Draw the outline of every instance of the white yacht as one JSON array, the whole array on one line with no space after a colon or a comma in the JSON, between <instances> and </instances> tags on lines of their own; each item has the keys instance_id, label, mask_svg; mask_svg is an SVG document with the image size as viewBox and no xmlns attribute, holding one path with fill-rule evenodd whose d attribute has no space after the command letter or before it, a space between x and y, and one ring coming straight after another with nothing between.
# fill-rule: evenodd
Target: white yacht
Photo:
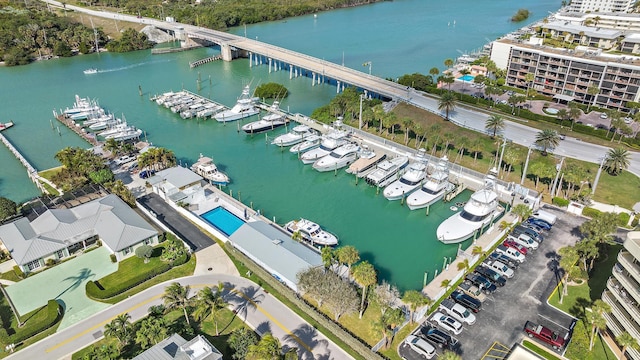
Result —
<instances>
[{"instance_id":1,"label":"white yacht","mask_svg":"<svg viewBox=\"0 0 640 360\"><path fill-rule=\"evenodd\" d=\"M393 158L384 160L377 164L374 170L367 175L365 179L370 185L378 187L384 187L396 179L403 174L409 162L409 158L405 156L400 156Z\"/></svg>"},{"instance_id":2,"label":"white yacht","mask_svg":"<svg viewBox=\"0 0 640 360\"><path fill-rule=\"evenodd\" d=\"M389 200L398 200L405 196L407 196L420 187L427 174L427 164L423 161L418 161L409 165L408 169L400 178L389 185L384 190L383 195Z\"/></svg>"},{"instance_id":3,"label":"white yacht","mask_svg":"<svg viewBox=\"0 0 640 360\"><path fill-rule=\"evenodd\" d=\"M355 174L359 178L365 177L367 175L375 169L377 164L386 159L386 154L377 154L366 145L362 145L359 154L359 158L346 169L346 173Z\"/></svg>"},{"instance_id":4,"label":"white yacht","mask_svg":"<svg viewBox=\"0 0 640 360\"><path fill-rule=\"evenodd\" d=\"M440 224L437 229L437 236L438 240L446 244L457 243L461 242L469 238L477 231L489 223L500 214L502 210L498 201L498 196L495 190L495 177L490 175L485 178L484 186L479 190L472 194L470 199L464 206L463 210L453 215Z\"/></svg>"},{"instance_id":5,"label":"white yacht","mask_svg":"<svg viewBox=\"0 0 640 360\"><path fill-rule=\"evenodd\" d=\"M305 140L309 136L316 132L307 125L297 125L289 132L276 137L271 143L271 144L283 147L291 146L299 143Z\"/></svg>"},{"instance_id":6,"label":"white yacht","mask_svg":"<svg viewBox=\"0 0 640 360\"><path fill-rule=\"evenodd\" d=\"M88 75L91 74L97 74L98 72L97 68L91 68L83 70L83 73Z\"/></svg>"},{"instance_id":7,"label":"white yacht","mask_svg":"<svg viewBox=\"0 0 640 360\"><path fill-rule=\"evenodd\" d=\"M115 119L112 117L109 119L100 121L92 123L93 124L89 125L89 129L92 131L97 131L104 130L119 123L121 119Z\"/></svg>"},{"instance_id":8,"label":"white yacht","mask_svg":"<svg viewBox=\"0 0 640 360\"><path fill-rule=\"evenodd\" d=\"M204 157L201 153L198 160L191 168L191 170L214 184L219 185L227 185L230 181L229 177L224 173L218 170L217 166L214 164L212 159L208 157Z\"/></svg>"},{"instance_id":9,"label":"white yacht","mask_svg":"<svg viewBox=\"0 0 640 360\"><path fill-rule=\"evenodd\" d=\"M126 121L118 121L116 124L101 132L96 135L100 136L105 137L127 130L131 126L128 126Z\"/></svg>"},{"instance_id":10,"label":"white yacht","mask_svg":"<svg viewBox=\"0 0 640 360\"><path fill-rule=\"evenodd\" d=\"M319 146L314 149L310 150L306 152L300 156L301 161L305 164L309 164L313 163L317 160L325 156L337 148L347 143L347 138L349 134L347 132L339 130L333 130L322 136L322 140Z\"/></svg>"},{"instance_id":11,"label":"white yacht","mask_svg":"<svg viewBox=\"0 0 640 360\"><path fill-rule=\"evenodd\" d=\"M204 108L197 112L196 115L199 118L205 118L213 115L217 112L223 109L223 107L224 106L213 103L205 103Z\"/></svg>"},{"instance_id":12,"label":"white yacht","mask_svg":"<svg viewBox=\"0 0 640 360\"><path fill-rule=\"evenodd\" d=\"M453 189L454 185L449 182L449 172L447 163L448 159L444 157L440 160L432 174L428 175L427 180L419 190L414 192L409 196L407 198L407 206L412 210L424 208L434 203L442 198L444 194Z\"/></svg>"},{"instance_id":13,"label":"white yacht","mask_svg":"<svg viewBox=\"0 0 640 360\"><path fill-rule=\"evenodd\" d=\"M250 92L250 86L246 85L243 90L241 95L238 99L236 103L231 109L223 111L213 116L219 122L226 122L238 120L247 117L255 115L259 113L259 109L254 104L259 100L256 98L252 98Z\"/></svg>"},{"instance_id":14,"label":"white yacht","mask_svg":"<svg viewBox=\"0 0 640 360\"><path fill-rule=\"evenodd\" d=\"M253 134L275 129L284 125L287 123L286 115L279 110L279 102L275 100L269 109L269 114L263 116L260 120L253 122L248 123L242 126L242 130L249 134Z\"/></svg>"},{"instance_id":15,"label":"white yacht","mask_svg":"<svg viewBox=\"0 0 640 360\"><path fill-rule=\"evenodd\" d=\"M322 141L322 137L318 135L314 134L313 135L307 136L304 141L293 146L288 150L293 153L301 154L318 147Z\"/></svg>"},{"instance_id":16,"label":"white yacht","mask_svg":"<svg viewBox=\"0 0 640 360\"><path fill-rule=\"evenodd\" d=\"M69 117L81 113L89 113L97 111L102 110L97 104L96 101L85 98L81 98L77 95L75 95L75 101L72 108L68 108L63 111L63 114Z\"/></svg>"},{"instance_id":17,"label":"white yacht","mask_svg":"<svg viewBox=\"0 0 640 360\"><path fill-rule=\"evenodd\" d=\"M300 220L294 220L289 222L285 225L285 229L293 235L297 233L301 236L302 239L309 242L312 246L316 245L331 246L337 245L339 239L334 235L321 229L319 225L306 219L301 218Z\"/></svg>"},{"instance_id":18,"label":"white yacht","mask_svg":"<svg viewBox=\"0 0 640 360\"><path fill-rule=\"evenodd\" d=\"M314 162L313 167L316 170L322 172L331 171L339 169L349 165L357 159L357 155L359 148L356 144L348 143L337 148L328 154Z\"/></svg>"},{"instance_id":19,"label":"white yacht","mask_svg":"<svg viewBox=\"0 0 640 360\"><path fill-rule=\"evenodd\" d=\"M142 134L142 130L141 129L137 129L134 127L128 127L126 129L116 133L105 136L105 139L113 139L117 141L123 141L135 139L139 138Z\"/></svg>"}]
</instances>

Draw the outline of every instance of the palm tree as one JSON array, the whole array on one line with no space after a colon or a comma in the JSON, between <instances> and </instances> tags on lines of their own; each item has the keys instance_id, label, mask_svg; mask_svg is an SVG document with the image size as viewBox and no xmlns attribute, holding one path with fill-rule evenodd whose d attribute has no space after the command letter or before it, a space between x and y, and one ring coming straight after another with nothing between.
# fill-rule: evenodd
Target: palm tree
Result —
<instances>
[{"instance_id":1,"label":"palm tree","mask_svg":"<svg viewBox=\"0 0 640 360\"><path fill-rule=\"evenodd\" d=\"M460 271L464 271L466 272L470 267L469 259L465 258L465 259L457 264L457 269Z\"/></svg>"},{"instance_id":2,"label":"palm tree","mask_svg":"<svg viewBox=\"0 0 640 360\"><path fill-rule=\"evenodd\" d=\"M128 313L124 313L117 316L109 323L104 326L104 333L106 337L112 337L117 339L120 350L131 341L132 330L132 326L130 321L131 317Z\"/></svg>"},{"instance_id":3,"label":"palm tree","mask_svg":"<svg viewBox=\"0 0 640 360\"><path fill-rule=\"evenodd\" d=\"M418 308L425 305L430 305L432 302L432 300L421 292L417 290L406 290L402 298L403 302L408 304L410 312L410 321L413 325L414 319L413 315Z\"/></svg>"},{"instance_id":4,"label":"palm tree","mask_svg":"<svg viewBox=\"0 0 640 360\"><path fill-rule=\"evenodd\" d=\"M412 119L408 117L404 117L401 121L403 126L404 126L405 131L404 132L404 142L405 146L407 146L409 142L409 133L412 128L414 125L414 123Z\"/></svg>"},{"instance_id":5,"label":"palm tree","mask_svg":"<svg viewBox=\"0 0 640 360\"><path fill-rule=\"evenodd\" d=\"M437 358L440 360L462 360L462 357L453 351L447 350L443 352L444 353Z\"/></svg>"},{"instance_id":6,"label":"palm tree","mask_svg":"<svg viewBox=\"0 0 640 360\"><path fill-rule=\"evenodd\" d=\"M608 304L603 301L599 299L595 301L592 307L591 312L587 313L587 321L591 324L592 328L590 338L590 343L589 350L592 350L593 348L595 337L600 331L602 329L606 327L606 320L603 314L611 312L611 308Z\"/></svg>"},{"instance_id":7,"label":"palm tree","mask_svg":"<svg viewBox=\"0 0 640 360\"><path fill-rule=\"evenodd\" d=\"M525 75L525 80L527 83L527 96L528 98L531 88L531 87L535 78L534 74L532 73L528 73L526 74Z\"/></svg>"},{"instance_id":8,"label":"palm tree","mask_svg":"<svg viewBox=\"0 0 640 360\"><path fill-rule=\"evenodd\" d=\"M503 131L506 125L504 120L501 116L497 115L492 115L486 120L485 125L485 129L489 131L492 131L492 138L495 138L498 131Z\"/></svg>"},{"instance_id":9,"label":"palm tree","mask_svg":"<svg viewBox=\"0 0 640 360\"><path fill-rule=\"evenodd\" d=\"M454 64L454 60L450 58L448 58L444 60L444 64L446 68L446 70L450 69L453 65Z\"/></svg>"},{"instance_id":10,"label":"palm tree","mask_svg":"<svg viewBox=\"0 0 640 360\"><path fill-rule=\"evenodd\" d=\"M468 145L470 150L473 152L474 156L474 165L477 161L477 156L481 153L482 147L482 141L478 138L473 138Z\"/></svg>"},{"instance_id":11,"label":"palm tree","mask_svg":"<svg viewBox=\"0 0 640 360\"><path fill-rule=\"evenodd\" d=\"M377 280L377 275L375 269L372 264L365 260L354 266L352 274L355 280L362 288L362 296L360 308L359 318L361 319L363 314L367 290L368 287L376 284Z\"/></svg>"},{"instance_id":12,"label":"palm tree","mask_svg":"<svg viewBox=\"0 0 640 360\"><path fill-rule=\"evenodd\" d=\"M625 331L616 337L616 339L617 343L622 347L621 351L624 358L625 353L628 348L636 349L637 350L639 346L638 345L638 340L634 337L633 337L629 332Z\"/></svg>"},{"instance_id":13,"label":"palm tree","mask_svg":"<svg viewBox=\"0 0 640 360\"><path fill-rule=\"evenodd\" d=\"M429 70L429 74L431 75L433 83L434 82L435 82L436 77L440 72L438 68L436 67L434 67Z\"/></svg>"},{"instance_id":14,"label":"palm tree","mask_svg":"<svg viewBox=\"0 0 640 360\"><path fill-rule=\"evenodd\" d=\"M484 254L484 248L483 250L482 246L477 245L472 248L472 255L476 255L481 256Z\"/></svg>"},{"instance_id":15,"label":"palm tree","mask_svg":"<svg viewBox=\"0 0 640 360\"><path fill-rule=\"evenodd\" d=\"M547 150L550 148L554 148L560 143L560 138L558 134L555 130L549 129L545 129L540 131L536 136L535 144L543 147L542 154L547 156Z\"/></svg>"},{"instance_id":16,"label":"palm tree","mask_svg":"<svg viewBox=\"0 0 640 360\"><path fill-rule=\"evenodd\" d=\"M590 111L590 106L594 103L597 98L596 95L598 95L600 91L599 87L596 85L592 85L587 88L587 94L591 96L591 98L588 104L587 113Z\"/></svg>"},{"instance_id":17,"label":"palm tree","mask_svg":"<svg viewBox=\"0 0 640 360\"><path fill-rule=\"evenodd\" d=\"M223 299L224 284L220 281L215 288L207 287L204 288L198 292L198 297L196 301L196 308L194 312L195 319L203 320L210 316L214 323L216 331L216 336L219 336L218 321L221 312L229 304Z\"/></svg>"},{"instance_id":18,"label":"palm tree","mask_svg":"<svg viewBox=\"0 0 640 360\"><path fill-rule=\"evenodd\" d=\"M440 98L438 104L438 110L442 111L443 110L445 111L446 115L445 121L449 121L449 112L454 110L456 105L456 98L455 96L452 92L448 91L444 93L443 93Z\"/></svg>"},{"instance_id":19,"label":"palm tree","mask_svg":"<svg viewBox=\"0 0 640 360\"><path fill-rule=\"evenodd\" d=\"M162 297L167 310L171 310L181 308L183 312L188 325L190 325L190 322L187 309L192 305L192 301L189 297L190 286L184 286L184 287L177 282L172 283L172 284L165 288L165 293Z\"/></svg>"},{"instance_id":20,"label":"palm tree","mask_svg":"<svg viewBox=\"0 0 640 360\"><path fill-rule=\"evenodd\" d=\"M359 252L355 247L349 245L338 248L335 252L336 256L339 262L339 263L347 265L348 267L349 274L351 274L351 266L355 263L360 260Z\"/></svg>"},{"instance_id":21,"label":"palm tree","mask_svg":"<svg viewBox=\"0 0 640 360\"><path fill-rule=\"evenodd\" d=\"M559 249L557 253L561 256L559 262L559 266L564 270L563 281L563 289L561 293L560 300L559 302L562 303L564 298L568 293L568 283L571 276L575 271L577 267L576 264L578 260L578 256L577 252L574 247L568 246Z\"/></svg>"},{"instance_id":22,"label":"palm tree","mask_svg":"<svg viewBox=\"0 0 640 360\"><path fill-rule=\"evenodd\" d=\"M257 344L251 345L248 347L247 356L246 358L249 360L277 360L280 358L282 350L279 340L270 333L266 333L260 340Z\"/></svg>"},{"instance_id":23,"label":"palm tree","mask_svg":"<svg viewBox=\"0 0 640 360\"><path fill-rule=\"evenodd\" d=\"M335 260L335 255L334 250L330 247L326 246L321 249L321 258L325 269L329 269L333 264Z\"/></svg>"},{"instance_id":24,"label":"palm tree","mask_svg":"<svg viewBox=\"0 0 640 360\"><path fill-rule=\"evenodd\" d=\"M452 284L452 283L450 279L445 279L441 281L440 287L445 288L445 289L447 292L449 288Z\"/></svg>"},{"instance_id":25,"label":"palm tree","mask_svg":"<svg viewBox=\"0 0 640 360\"><path fill-rule=\"evenodd\" d=\"M573 127L576 120L578 120L582 113L582 111L578 108L576 103L572 102L569 105L569 110L567 116L567 117L571 122L571 131L573 131Z\"/></svg>"},{"instance_id":26,"label":"palm tree","mask_svg":"<svg viewBox=\"0 0 640 360\"><path fill-rule=\"evenodd\" d=\"M615 149L610 149L607 154L604 164L604 168L612 175L617 176L629 167L630 163L630 153L626 150L622 148Z\"/></svg>"},{"instance_id":27,"label":"palm tree","mask_svg":"<svg viewBox=\"0 0 640 360\"><path fill-rule=\"evenodd\" d=\"M526 219L531 216L533 212L531 208L525 204L519 204L514 206L511 210L511 212L517 216L522 220Z\"/></svg>"}]
</instances>

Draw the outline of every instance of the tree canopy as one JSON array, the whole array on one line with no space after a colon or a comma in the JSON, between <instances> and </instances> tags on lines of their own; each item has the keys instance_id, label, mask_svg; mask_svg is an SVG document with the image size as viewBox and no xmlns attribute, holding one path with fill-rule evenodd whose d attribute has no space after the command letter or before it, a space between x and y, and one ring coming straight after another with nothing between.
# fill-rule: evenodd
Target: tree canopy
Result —
<instances>
[{"instance_id":1,"label":"tree canopy","mask_svg":"<svg viewBox=\"0 0 640 360\"><path fill-rule=\"evenodd\" d=\"M16 215L17 211L17 204L13 201L9 199L2 197L0 197L0 221L10 217Z\"/></svg>"}]
</instances>

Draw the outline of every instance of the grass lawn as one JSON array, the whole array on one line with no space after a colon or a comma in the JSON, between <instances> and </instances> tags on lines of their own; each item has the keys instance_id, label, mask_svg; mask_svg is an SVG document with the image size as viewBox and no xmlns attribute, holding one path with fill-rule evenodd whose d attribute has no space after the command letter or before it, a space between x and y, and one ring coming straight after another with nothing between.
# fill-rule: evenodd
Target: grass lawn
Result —
<instances>
[{"instance_id":1,"label":"grass lawn","mask_svg":"<svg viewBox=\"0 0 640 360\"><path fill-rule=\"evenodd\" d=\"M413 324L409 324L399 331L394 338L392 342L387 349L381 349L381 353L388 358L392 360L402 360L397 351L398 347L405 338L419 326L419 323L415 323Z\"/></svg>"},{"instance_id":2,"label":"grass lawn","mask_svg":"<svg viewBox=\"0 0 640 360\"><path fill-rule=\"evenodd\" d=\"M150 272L157 268L163 266L167 263L159 259L165 248L161 245L153 249L153 254L146 264L143 259L136 256L129 257L119 262L117 271L98 280L99 282L105 289L115 287L121 283L125 283L143 272Z\"/></svg>"},{"instance_id":3,"label":"grass lawn","mask_svg":"<svg viewBox=\"0 0 640 360\"><path fill-rule=\"evenodd\" d=\"M231 359L233 351L227 344L227 340L232 331L245 325L233 312L227 309L222 311L218 324L220 334L216 337L215 326L212 320L208 319L201 322L197 322L191 318L191 323L196 329L200 329L195 333L203 335L222 353L225 359ZM93 347L100 347L105 345L118 343L113 339L103 338L97 342L78 351L72 355L72 359L79 360L86 354L90 352ZM168 313L164 316L170 329L184 322L184 316L182 310L176 310ZM137 345L126 347L121 355L127 358L134 357L142 351ZM185 337L186 341L192 338ZM171 329L168 334L171 335Z\"/></svg>"},{"instance_id":4,"label":"grass lawn","mask_svg":"<svg viewBox=\"0 0 640 360\"><path fill-rule=\"evenodd\" d=\"M63 167L64 166L60 166L56 167L38 172L39 175L49 180L52 180L53 175L54 176L61 171L62 171Z\"/></svg>"},{"instance_id":5,"label":"grass lawn","mask_svg":"<svg viewBox=\"0 0 640 360\"><path fill-rule=\"evenodd\" d=\"M559 357L552 353L544 349L539 347L531 342L527 340L523 340L523 346L537 354L548 360L553 360L560 359Z\"/></svg>"},{"instance_id":6,"label":"grass lawn","mask_svg":"<svg viewBox=\"0 0 640 360\"><path fill-rule=\"evenodd\" d=\"M1 279L7 280L15 282L22 280L15 272L14 270L11 270L4 273L1 273L0 276Z\"/></svg>"},{"instance_id":7,"label":"grass lawn","mask_svg":"<svg viewBox=\"0 0 640 360\"><path fill-rule=\"evenodd\" d=\"M640 193L640 178L629 172L625 171L621 174L617 176L613 176L603 171L594 198L597 201L620 206L627 209L632 209L632 206L637 202L636 195Z\"/></svg>"}]
</instances>

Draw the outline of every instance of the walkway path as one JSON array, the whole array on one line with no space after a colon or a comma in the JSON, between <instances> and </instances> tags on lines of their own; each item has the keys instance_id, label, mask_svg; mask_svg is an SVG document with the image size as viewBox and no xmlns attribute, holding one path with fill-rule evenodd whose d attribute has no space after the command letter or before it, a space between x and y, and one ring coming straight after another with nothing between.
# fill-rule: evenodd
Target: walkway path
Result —
<instances>
[{"instance_id":1,"label":"walkway path","mask_svg":"<svg viewBox=\"0 0 640 360\"><path fill-rule=\"evenodd\" d=\"M296 347L300 349L301 359L309 360L316 359L351 359L350 356L279 301L249 280L241 277L223 274L193 276L165 282L148 289L102 311L93 316L44 339L6 358L9 359L55 359L66 358L74 352L89 345L103 336L103 327L119 314L130 313L133 322L145 316L149 307L161 303L165 287L176 280L184 286L191 285L191 296L204 286L214 286L220 282L224 283L227 290L233 290L226 296L235 312L259 333L270 332L280 339L281 343L289 347Z\"/></svg>"}]
</instances>

